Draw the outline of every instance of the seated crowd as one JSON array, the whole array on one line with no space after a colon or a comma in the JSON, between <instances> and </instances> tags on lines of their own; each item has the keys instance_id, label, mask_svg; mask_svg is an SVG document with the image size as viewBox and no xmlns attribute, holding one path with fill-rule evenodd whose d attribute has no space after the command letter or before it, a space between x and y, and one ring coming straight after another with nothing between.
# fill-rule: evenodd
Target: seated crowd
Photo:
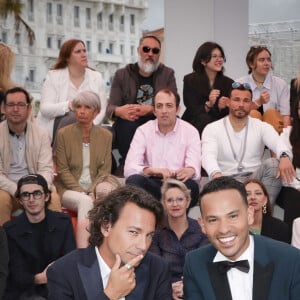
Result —
<instances>
[{"instance_id":1,"label":"seated crowd","mask_svg":"<svg viewBox=\"0 0 300 300\"><path fill-rule=\"evenodd\" d=\"M202 196L203 200L215 192L213 182L222 182L222 178L229 178L230 190L238 189L252 214L247 229L252 244L252 236L265 236L300 248L300 92L293 100L294 107L290 108L288 87L283 80L271 74L271 52L265 47L250 47L246 60L250 74L235 81L223 74L225 59L224 51L220 45L210 42L202 44L195 55L192 74L185 75L183 97L186 110L180 119L180 101L173 70L159 62L161 44L157 37L150 35L141 38L138 49L139 61L116 71L108 102L106 103L102 75L88 67L85 45L81 40L67 40L61 48L56 65L48 74L44 84L39 115L36 120L32 116L32 99L26 90L13 84L0 88L2 121L0 129L0 299L124 299L128 294L134 299L183 299L187 291L188 299L200 299L195 291L200 287L191 279L194 275L190 255L189 266L184 268L186 253L211 243L222 255L227 257L209 231L210 221L201 216L198 222L188 216L190 209L199 205L201 174L209 180L208 189ZM284 209L283 221L272 215L275 203ZM104 127L102 123L105 113L114 123L111 128ZM119 150L120 160L116 162L113 149ZM190 279L183 278L186 271ZM73 223L69 214L75 215Z\"/></svg>"}]
</instances>

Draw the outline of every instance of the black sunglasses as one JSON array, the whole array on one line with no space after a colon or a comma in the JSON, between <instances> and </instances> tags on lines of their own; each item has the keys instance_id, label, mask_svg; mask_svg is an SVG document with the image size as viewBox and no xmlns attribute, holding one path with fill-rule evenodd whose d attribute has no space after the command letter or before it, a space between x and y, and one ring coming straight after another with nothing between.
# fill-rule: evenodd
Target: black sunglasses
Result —
<instances>
[{"instance_id":1,"label":"black sunglasses","mask_svg":"<svg viewBox=\"0 0 300 300\"><path fill-rule=\"evenodd\" d=\"M147 46L143 46L142 49L144 53L149 53L151 50L153 54L159 54L160 50L160 49L156 47L152 48Z\"/></svg>"}]
</instances>

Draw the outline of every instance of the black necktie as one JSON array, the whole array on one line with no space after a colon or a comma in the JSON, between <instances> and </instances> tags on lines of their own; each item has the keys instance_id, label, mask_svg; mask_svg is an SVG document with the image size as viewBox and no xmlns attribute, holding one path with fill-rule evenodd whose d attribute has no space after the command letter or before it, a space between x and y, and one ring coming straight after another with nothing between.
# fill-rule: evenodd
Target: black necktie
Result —
<instances>
[{"instance_id":1,"label":"black necktie","mask_svg":"<svg viewBox=\"0 0 300 300\"><path fill-rule=\"evenodd\" d=\"M227 273L227 271L231 269L232 268L236 268L241 271L247 273L248 273L250 268L248 260L240 260L242 261L237 261L233 262L229 261L223 261L217 262L219 272L222 274Z\"/></svg>"}]
</instances>

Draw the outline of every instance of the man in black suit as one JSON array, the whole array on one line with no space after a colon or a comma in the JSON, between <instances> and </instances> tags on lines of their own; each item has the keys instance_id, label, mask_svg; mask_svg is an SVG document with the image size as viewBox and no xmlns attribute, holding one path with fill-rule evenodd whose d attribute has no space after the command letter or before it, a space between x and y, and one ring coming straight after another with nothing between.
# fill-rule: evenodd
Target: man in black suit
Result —
<instances>
[{"instance_id":1,"label":"man in black suit","mask_svg":"<svg viewBox=\"0 0 300 300\"><path fill-rule=\"evenodd\" d=\"M131 186L123 186L111 192L101 201L97 202L89 214L90 226L90 244L88 248L76 250L57 261L47 271L49 295L49 300L65 300L69 299L78 300L92 300L123 299L130 300L167 300L172 299L171 277L167 264L162 258L147 252L152 240L155 229L163 217L163 209L161 204L145 191L137 187Z\"/></svg>"},{"instance_id":2,"label":"man in black suit","mask_svg":"<svg viewBox=\"0 0 300 300\"><path fill-rule=\"evenodd\" d=\"M278 242L265 237L249 234L249 226L253 220L253 207L248 207L246 191L243 184L230 177L220 177L213 180L206 185L200 195L201 218L199 220L203 232L207 234L211 244L191 252L187 254L184 270L184 298L190 300L242 300L280 300L287 299L291 300L300 299L300 251L284 243Z\"/></svg>"}]
</instances>

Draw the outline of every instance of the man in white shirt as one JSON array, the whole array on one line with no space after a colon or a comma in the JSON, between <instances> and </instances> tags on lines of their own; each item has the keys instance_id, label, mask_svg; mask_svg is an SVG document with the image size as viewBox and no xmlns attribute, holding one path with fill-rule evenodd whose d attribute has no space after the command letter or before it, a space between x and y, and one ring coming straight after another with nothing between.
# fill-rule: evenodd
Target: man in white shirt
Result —
<instances>
[{"instance_id":1,"label":"man in white shirt","mask_svg":"<svg viewBox=\"0 0 300 300\"><path fill-rule=\"evenodd\" d=\"M195 300L254 300L263 299L268 300L299 299L300 291L300 251L289 245L257 235L249 235L249 226L253 221L254 212L252 207L248 207L247 194L243 184L229 176L223 176L209 182L203 189L200 195L201 218L198 220L203 232L207 234L211 244L188 253L185 260L184 273L184 299Z\"/></svg>"},{"instance_id":2,"label":"man in white shirt","mask_svg":"<svg viewBox=\"0 0 300 300\"><path fill-rule=\"evenodd\" d=\"M225 175L230 175L235 177L242 182L250 177L255 178L263 182L266 187L270 197L271 203L274 204L281 187L280 175L283 182L290 182L294 176L295 171L289 157L292 155L287 146L279 140L279 136L272 126L257 119L248 116L251 110L252 96L251 87L247 84L242 84L235 81L232 86L233 88L227 103L229 110L229 115L215 122L208 124L205 128L202 135L202 164L210 178L215 178ZM264 150L266 146L276 154L277 159L273 158L263 159Z\"/></svg>"},{"instance_id":3,"label":"man in white shirt","mask_svg":"<svg viewBox=\"0 0 300 300\"><path fill-rule=\"evenodd\" d=\"M89 240L91 245L87 248L76 250L55 262L47 271L49 300L66 300L71 298L75 300L86 300L91 299L106 300L111 299L142 300L172 300L171 276L166 261L160 257L148 252L156 226L163 220L163 211L162 204L141 188L130 186L123 186L113 191L102 200L97 202L89 214L91 235Z\"/></svg>"}]
</instances>

